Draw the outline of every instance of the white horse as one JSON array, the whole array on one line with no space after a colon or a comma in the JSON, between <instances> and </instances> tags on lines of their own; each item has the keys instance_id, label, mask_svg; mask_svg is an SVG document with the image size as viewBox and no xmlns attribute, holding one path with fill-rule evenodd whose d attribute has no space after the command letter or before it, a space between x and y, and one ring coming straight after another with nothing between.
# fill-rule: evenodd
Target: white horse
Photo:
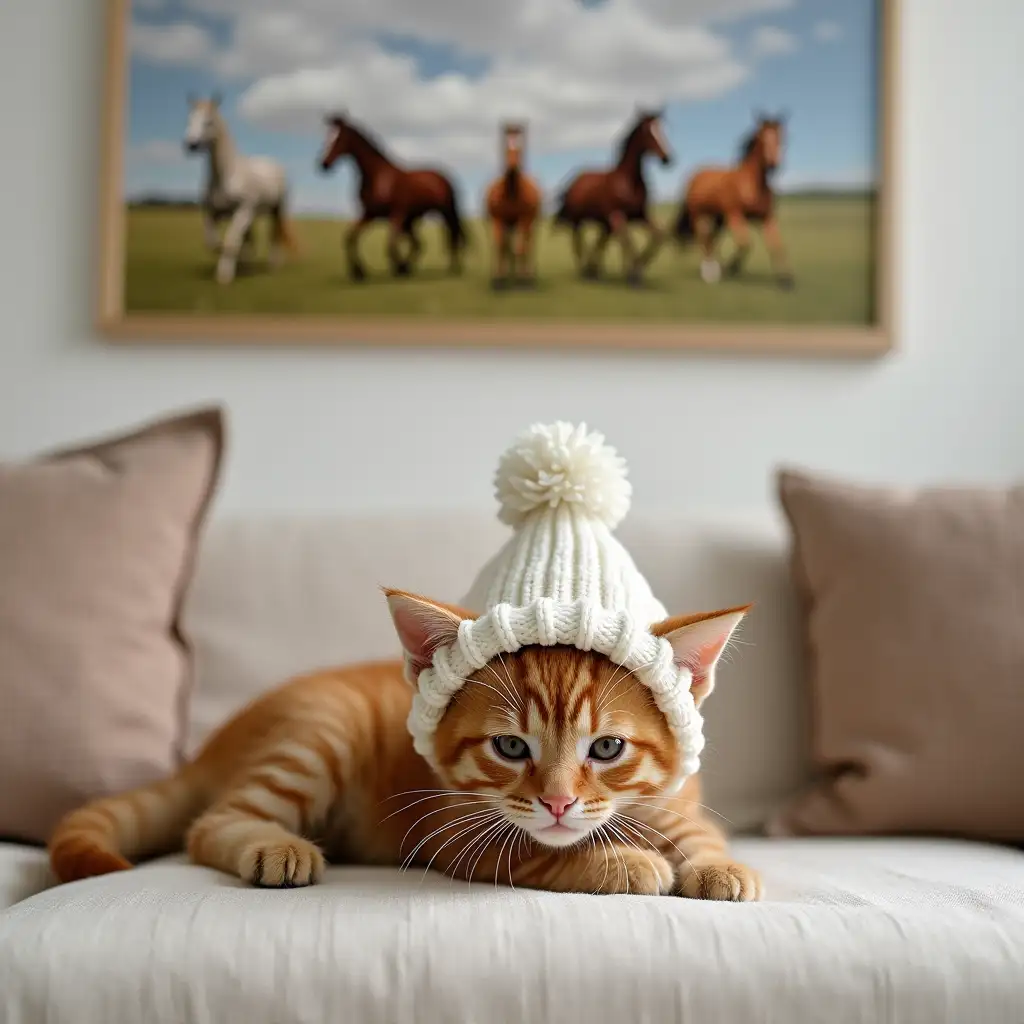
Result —
<instances>
[{"instance_id":1,"label":"white horse","mask_svg":"<svg viewBox=\"0 0 1024 1024\"><path fill-rule=\"evenodd\" d=\"M281 261L283 247L297 252L296 240L287 216L288 181L284 167L269 158L244 156L238 152L220 109L220 98L214 95L210 100L189 98L190 112L184 140L185 149L191 153L206 152L208 160L208 178L200 202L203 215L206 244L212 250L220 253L216 274L218 283L227 284L233 281L236 274L239 253L244 243L251 241L253 224L258 214L266 214L272 223L271 265L276 267ZM217 226L224 219L230 220L222 241L219 237Z\"/></svg>"}]
</instances>

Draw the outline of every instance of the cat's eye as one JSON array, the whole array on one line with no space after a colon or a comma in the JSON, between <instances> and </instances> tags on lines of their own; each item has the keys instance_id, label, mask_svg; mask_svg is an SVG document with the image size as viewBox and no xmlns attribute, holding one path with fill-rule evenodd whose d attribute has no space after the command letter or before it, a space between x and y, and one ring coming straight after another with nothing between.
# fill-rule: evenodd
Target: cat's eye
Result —
<instances>
[{"instance_id":1,"label":"cat's eye","mask_svg":"<svg viewBox=\"0 0 1024 1024\"><path fill-rule=\"evenodd\" d=\"M512 761L526 760L531 756L528 744L522 738L512 735L499 735L492 740L492 744L495 750L502 758Z\"/></svg>"},{"instance_id":2,"label":"cat's eye","mask_svg":"<svg viewBox=\"0 0 1024 1024\"><path fill-rule=\"evenodd\" d=\"M621 737L605 736L594 741L589 748L588 755L593 760L604 762L613 761L621 755L625 747L625 742Z\"/></svg>"}]
</instances>

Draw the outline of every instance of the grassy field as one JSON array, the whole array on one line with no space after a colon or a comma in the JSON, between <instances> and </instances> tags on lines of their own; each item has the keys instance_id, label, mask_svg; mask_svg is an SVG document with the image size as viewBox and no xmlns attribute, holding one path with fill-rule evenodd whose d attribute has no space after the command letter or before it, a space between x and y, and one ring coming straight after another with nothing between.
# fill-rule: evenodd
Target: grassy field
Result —
<instances>
[{"instance_id":1,"label":"grassy field","mask_svg":"<svg viewBox=\"0 0 1024 1024\"><path fill-rule=\"evenodd\" d=\"M231 286L220 287L213 281L214 257L204 249L199 212L185 209L132 208L128 213L126 304L130 312L163 312L375 315L381 314L422 317L548 319L863 324L872 320L872 202L866 197L793 197L780 202L780 221L798 286L788 293L775 287L763 242L758 235L743 277L707 287L700 279L698 252L667 244L649 268L644 289L630 289L619 278L620 254L614 242L608 248L605 279L596 282L579 280L572 256L570 233L545 222L538 231L538 283L532 291L493 292L490 286L490 232L483 222L469 221L472 244L466 252L462 277L449 277L441 229L434 222L423 225L426 251L415 277L394 280L386 271L384 225L372 227L363 237L361 252L372 277L361 285L348 279L341 246L342 221L298 219L295 227L303 252L274 273L268 272L259 255ZM669 225L674 211L657 210L659 222ZM732 245L725 235L719 253L727 258ZM258 253L264 252L262 228Z\"/></svg>"}]
</instances>

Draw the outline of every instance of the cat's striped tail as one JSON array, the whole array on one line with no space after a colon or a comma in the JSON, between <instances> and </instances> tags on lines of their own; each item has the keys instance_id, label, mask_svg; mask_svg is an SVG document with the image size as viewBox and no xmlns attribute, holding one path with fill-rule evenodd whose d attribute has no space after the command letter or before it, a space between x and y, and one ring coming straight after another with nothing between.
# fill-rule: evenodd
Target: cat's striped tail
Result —
<instances>
[{"instance_id":1,"label":"cat's striped tail","mask_svg":"<svg viewBox=\"0 0 1024 1024\"><path fill-rule=\"evenodd\" d=\"M189 825L210 803L210 794L200 767L193 762L171 778L126 793L95 801L69 813L58 823L48 843L51 867L60 882L68 882L131 868L133 861L180 849Z\"/></svg>"}]
</instances>

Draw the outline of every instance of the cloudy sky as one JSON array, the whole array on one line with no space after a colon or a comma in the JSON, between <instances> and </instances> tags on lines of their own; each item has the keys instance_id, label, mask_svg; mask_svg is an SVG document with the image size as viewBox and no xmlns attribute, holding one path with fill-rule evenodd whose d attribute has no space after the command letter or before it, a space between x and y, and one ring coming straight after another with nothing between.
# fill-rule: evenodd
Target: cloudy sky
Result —
<instances>
[{"instance_id":1,"label":"cloudy sky","mask_svg":"<svg viewBox=\"0 0 1024 1024\"><path fill-rule=\"evenodd\" d=\"M202 161L183 154L187 94L220 91L232 130L243 152L273 156L287 166L296 206L301 210L349 212L354 198L350 169L324 178L315 169L324 113L339 108L375 130L396 159L446 166L456 171L468 204L477 205L485 183L496 173L499 123L507 118L528 121L530 168L552 192L577 166L610 163L613 148L638 105L666 106L666 130L679 161L667 171L651 167L650 179L659 195L677 197L686 174L700 163L730 161L757 108L790 111L790 138L782 186L864 184L874 179L875 149L873 136L875 0L289 0L134 0L126 170L129 195L150 191L198 191Z\"/></svg>"}]
</instances>

